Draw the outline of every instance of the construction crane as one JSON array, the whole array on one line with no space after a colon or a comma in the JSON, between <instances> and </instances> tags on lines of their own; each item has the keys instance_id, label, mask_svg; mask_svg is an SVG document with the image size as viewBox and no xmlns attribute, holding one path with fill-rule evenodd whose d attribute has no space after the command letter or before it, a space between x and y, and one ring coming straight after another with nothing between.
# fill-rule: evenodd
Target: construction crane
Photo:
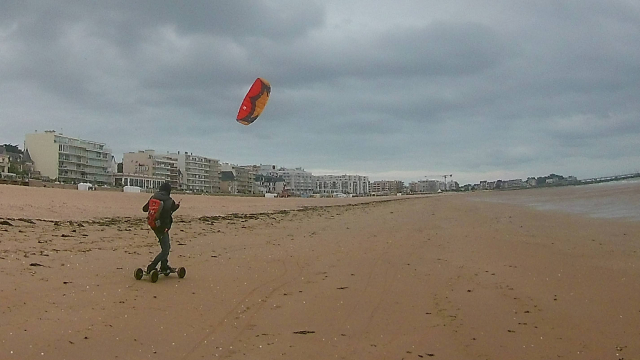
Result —
<instances>
[{"instance_id":1,"label":"construction crane","mask_svg":"<svg viewBox=\"0 0 640 360\"><path fill-rule=\"evenodd\" d=\"M451 179L453 175L451 174L444 174L446 175L442 175L444 179L444 191L448 191L447 186L447 177L449 177Z\"/></svg>"},{"instance_id":2,"label":"construction crane","mask_svg":"<svg viewBox=\"0 0 640 360\"><path fill-rule=\"evenodd\" d=\"M431 175L423 176L428 179L431 178L436 177L440 177L444 178L444 181L446 184L447 178L452 178L453 175L451 174L447 174L443 175Z\"/></svg>"},{"instance_id":3,"label":"construction crane","mask_svg":"<svg viewBox=\"0 0 640 360\"><path fill-rule=\"evenodd\" d=\"M436 177L440 177L444 179L444 190L447 191L447 178L449 178L451 179L453 175L451 174L447 174L443 175L429 175L424 177L428 179L431 178Z\"/></svg>"}]
</instances>

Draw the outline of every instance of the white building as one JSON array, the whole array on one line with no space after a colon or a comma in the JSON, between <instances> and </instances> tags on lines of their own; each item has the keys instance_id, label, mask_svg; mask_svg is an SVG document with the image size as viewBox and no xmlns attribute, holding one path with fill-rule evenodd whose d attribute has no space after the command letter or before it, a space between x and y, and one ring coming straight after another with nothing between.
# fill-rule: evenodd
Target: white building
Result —
<instances>
[{"instance_id":1,"label":"white building","mask_svg":"<svg viewBox=\"0 0 640 360\"><path fill-rule=\"evenodd\" d=\"M315 192L322 194L347 194L364 196L369 194L369 179L367 176L353 175L322 175L318 176L315 176Z\"/></svg>"},{"instance_id":2,"label":"white building","mask_svg":"<svg viewBox=\"0 0 640 360\"><path fill-rule=\"evenodd\" d=\"M275 176L277 173L278 169L276 165L264 165L263 164L256 166L257 168L257 173L265 175Z\"/></svg>"},{"instance_id":3,"label":"white building","mask_svg":"<svg viewBox=\"0 0 640 360\"><path fill-rule=\"evenodd\" d=\"M528 186L527 182L526 182L521 179L510 179L512 180L503 181L503 188L508 189L524 188Z\"/></svg>"},{"instance_id":4,"label":"white building","mask_svg":"<svg viewBox=\"0 0 640 360\"><path fill-rule=\"evenodd\" d=\"M274 173L279 177L283 178L287 190L294 195L299 196L310 196L314 191L316 186L314 177L311 173L306 171L301 168L292 169L280 168Z\"/></svg>"},{"instance_id":5,"label":"white building","mask_svg":"<svg viewBox=\"0 0 640 360\"><path fill-rule=\"evenodd\" d=\"M179 187L183 190L201 193L216 193L220 192L220 176L221 168L219 160L206 157L185 152L185 153L178 152L177 154L169 154L177 160L178 168L181 174Z\"/></svg>"},{"instance_id":6,"label":"white building","mask_svg":"<svg viewBox=\"0 0 640 360\"><path fill-rule=\"evenodd\" d=\"M137 187L141 189L150 190L157 190L163 182L164 183L167 180L162 177L158 177L141 174L118 173L114 176L115 180L115 185L123 187Z\"/></svg>"},{"instance_id":7,"label":"white building","mask_svg":"<svg viewBox=\"0 0 640 360\"><path fill-rule=\"evenodd\" d=\"M186 152L168 153L158 153L153 150L142 151L125 153L123 157L123 184L127 182L140 185L129 185L134 186L157 188L157 179L170 182L173 188L188 191L202 193L220 193L220 165L219 160Z\"/></svg>"},{"instance_id":8,"label":"white building","mask_svg":"<svg viewBox=\"0 0 640 360\"><path fill-rule=\"evenodd\" d=\"M48 177L64 183L79 183L86 182L96 185L114 185L114 174L112 170L112 151L103 143L69 137L54 131L46 131L42 133L26 134L24 147L29 153L34 165L34 170L40 172L41 176Z\"/></svg>"},{"instance_id":9,"label":"white building","mask_svg":"<svg viewBox=\"0 0 640 360\"><path fill-rule=\"evenodd\" d=\"M161 154L157 153L153 150L146 150L142 151L125 153L123 156L123 186L137 186L148 189L157 189L158 185L157 181L171 183L173 188L178 189L179 183L179 172L177 159L169 154ZM149 185L140 186L141 182ZM124 176L131 180L124 180ZM133 179L134 184L130 184Z\"/></svg>"},{"instance_id":10,"label":"white building","mask_svg":"<svg viewBox=\"0 0 640 360\"><path fill-rule=\"evenodd\" d=\"M453 180L451 180L446 183L445 188L448 191L455 191L459 190L459 186L460 187L458 182Z\"/></svg>"}]
</instances>

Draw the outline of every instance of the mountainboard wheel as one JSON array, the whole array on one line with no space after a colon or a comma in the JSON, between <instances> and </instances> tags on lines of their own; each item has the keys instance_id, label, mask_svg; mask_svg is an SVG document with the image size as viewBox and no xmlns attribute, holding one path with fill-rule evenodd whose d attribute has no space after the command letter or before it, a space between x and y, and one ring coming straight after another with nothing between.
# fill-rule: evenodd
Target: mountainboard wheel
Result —
<instances>
[{"instance_id":1,"label":"mountainboard wheel","mask_svg":"<svg viewBox=\"0 0 640 360\"><path fill-rule=\"evenodd\" d=\"M181 267L177 269L177 274L179 278L184 278L186 275L186 268L182 267Z\"/></svg>"},{"instance_id":2,"label":"mountainboard wheel","mask_svg":"<svg viewBox=\"0 0 640 360\"><path fill-rule=\"evenodd\" d=\"M154 283L158 281L159 274L157 270L154 269L149 273L151 282Z\"/></svg>"},{"instance_id":3,"label":"mountainboard wheel","mask_svg":"<svg viewBox=\"0 0 640 360\"><path fill-rule=\"evenodd\" d=\"M143 269L139 268L137 268L134 272L134 276L136 280L141 280L144 274L144 273Z\"/></svg>"}]
</instances>

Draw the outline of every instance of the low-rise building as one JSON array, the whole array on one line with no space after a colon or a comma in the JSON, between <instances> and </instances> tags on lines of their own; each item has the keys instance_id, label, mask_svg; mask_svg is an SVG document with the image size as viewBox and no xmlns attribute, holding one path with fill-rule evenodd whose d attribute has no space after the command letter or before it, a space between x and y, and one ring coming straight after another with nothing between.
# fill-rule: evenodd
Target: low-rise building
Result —
<instances>
[{"instance_id":1,"label":"low-rise building","mask_svg":"<svg viewBox=\"0 0 640 360\"><path fill-rule=\"evenodd\" d=\"M8 173L9 171L10 162L9 161L9 156L5 154L0 154L0 173Z\"/></svg>"},{"instance_id":2,"label":"low-rise building","mask_svg":"<svg viewBox=\"0 0 640 360\"><path fill-rule=\"evenodd\" d=\"M132 186L138 187L142 189L149 190L154 190L159 188L161 184L167 180L162 177L151 176L143 174L137 174L117 173L114 177L115 181L115 185L119 187Z\"/></svg>"},{"instance_id":3,"label":"low-rise building","mask_svg":"<svg viewBox=\"0 0 640 360\"><path fill-rule=\"evenodd\" d=\"M267 175L261 174L259 173L255 175L255 181L256 193L267 194L281 194L284 189L285 182L283 178L277 176Z\"/></svg>"},{"instance_id":4,"label":"low-rise building","mask_svg":"<svg viewBox=\"0 0 640 360\"><path fill-rule=\"evenodd\" d=\"M0 155L6 155L9 159L9 163L16 166L21 171L20 165L25 162L30 162L30 158L28 152L24 152L14 145L4 144L6 145L0 145Z\"/></svg>"}]
</instances>

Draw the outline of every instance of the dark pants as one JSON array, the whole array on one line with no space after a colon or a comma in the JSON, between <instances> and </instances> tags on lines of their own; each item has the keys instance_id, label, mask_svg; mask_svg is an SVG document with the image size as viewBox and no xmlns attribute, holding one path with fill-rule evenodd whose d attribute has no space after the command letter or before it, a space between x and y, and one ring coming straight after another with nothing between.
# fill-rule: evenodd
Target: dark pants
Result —
<instances>
[{"instance_id":1,"label":"dark pants","mask_svg":"<svg viewBox=\"0 0 640 360\"><path fill-rule=\"evenodd\" d=\"M157 267L158 263L162 264L161 265L161 269L166 269L168 266L168 258L170 251L170 239L168 231L156 232L154 231L157 238L158 238L161 248L161 252L156 256L152 262L148 267L148 270L151 270Z\"/></svg>"}]
</instances>

